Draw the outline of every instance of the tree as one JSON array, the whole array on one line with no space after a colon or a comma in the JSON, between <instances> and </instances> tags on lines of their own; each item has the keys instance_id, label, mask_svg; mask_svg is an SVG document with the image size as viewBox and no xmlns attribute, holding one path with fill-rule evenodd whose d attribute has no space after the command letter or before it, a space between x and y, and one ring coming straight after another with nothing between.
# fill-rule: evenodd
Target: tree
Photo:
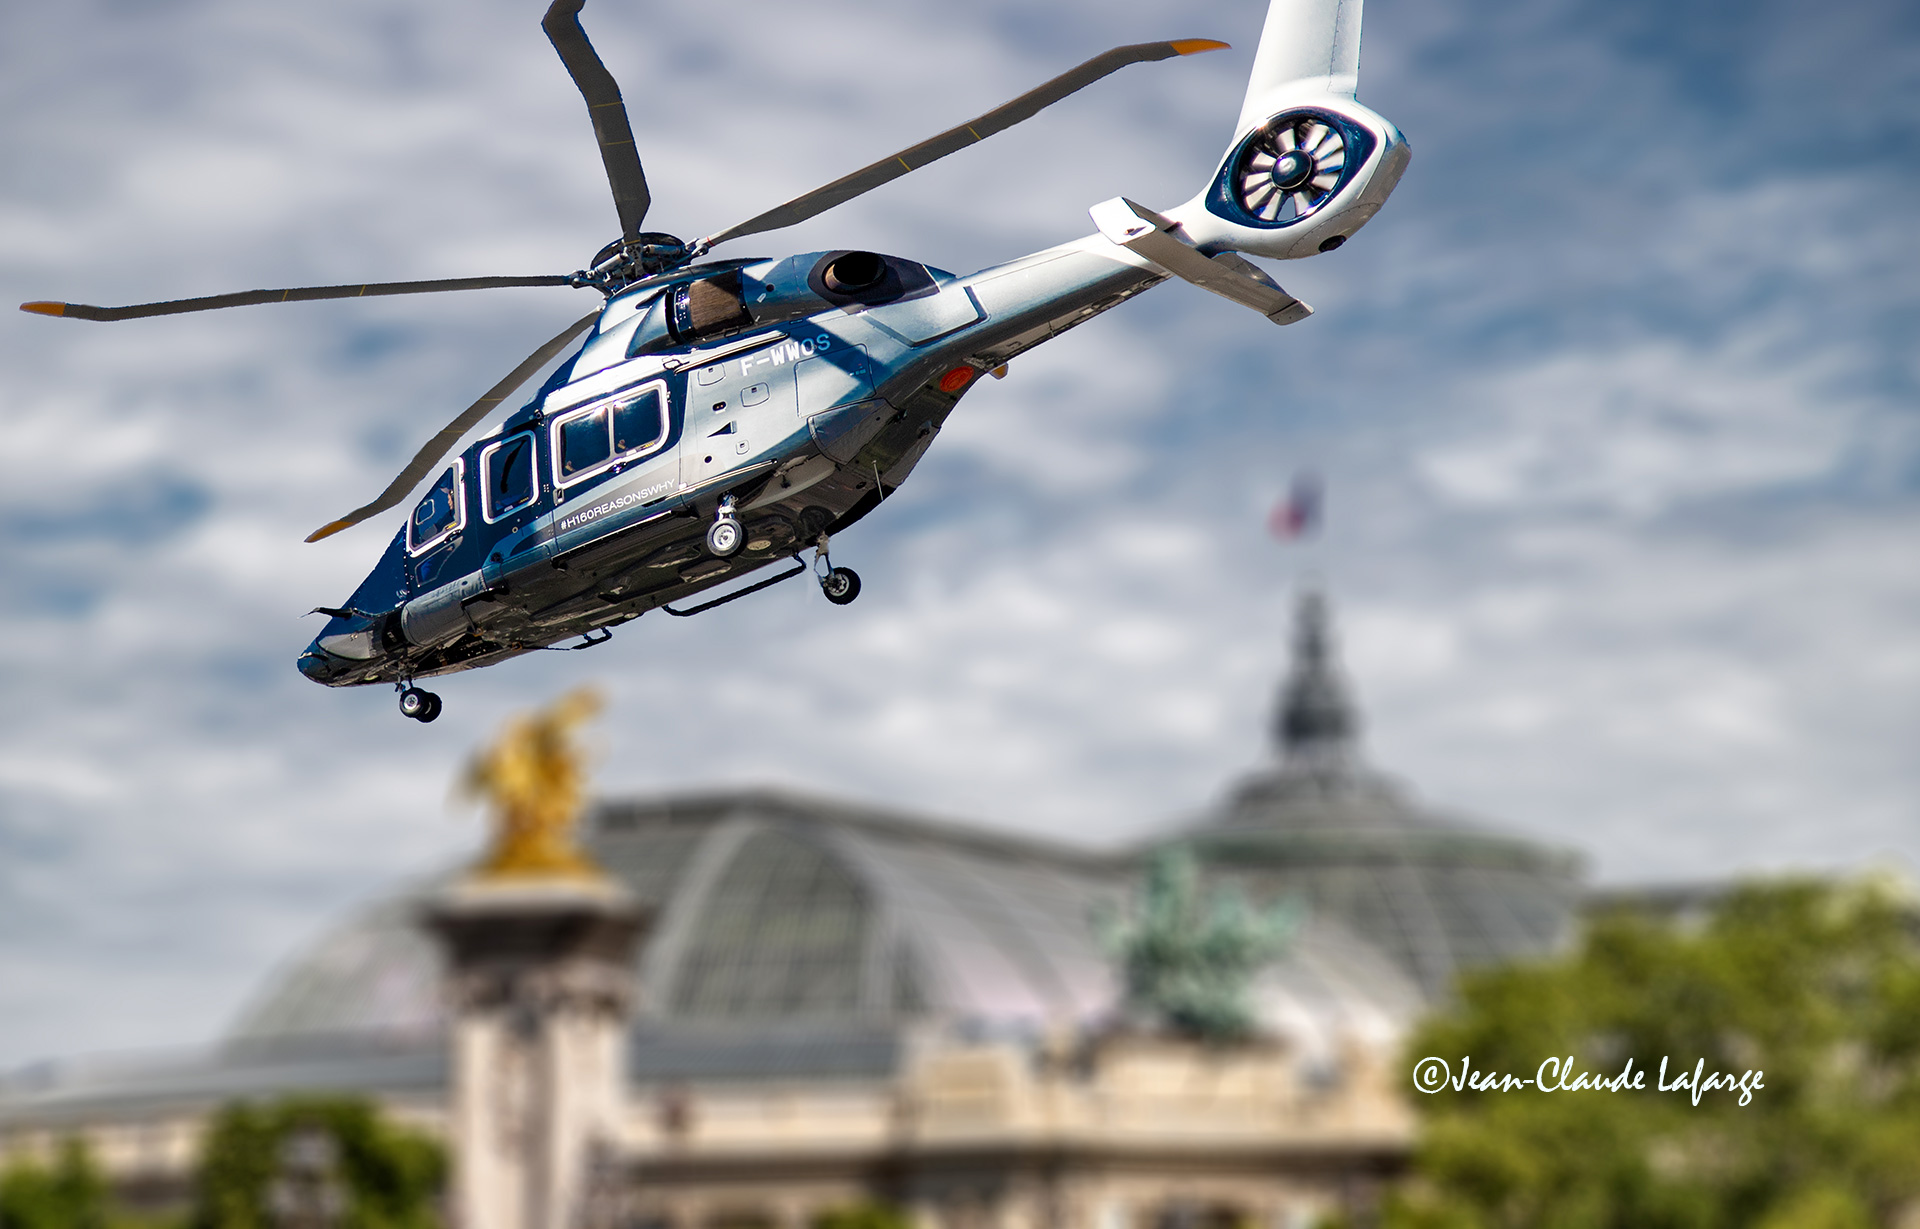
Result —
<instances>
[{"instance_id":1,"label":"tree","mask_svg":"<svg viewBox=\"0 0 1920 1229\"><path fill-rule=\"evenodd\" d=\"M1407 1064L1444 1059L1449 1077L1440 1091L1416 1098L1424 1120L1412 1180L1389 1204L1387 1222L1402 1229L1528 1226L1819 1229L1890 1224L1920 1203L1920 953L1913 911L1882 886L1790 882L1738 888L1700 925L1682 926L1624 913L1594 920L1577 950L1559 961L1501 968L1464 977L1457 1006L1427 1022L1412 1039ZM1552 1087L1501 1086L1522 1078Z\"/></svg>"},{"instance_id":2,"label":"tree","mask_svg":"<svg viewBox=\"0 0 1920 1229\"><path fill-rule=\"evenodd\" d=\"M224 1108L211 1125L195 1184L191 1229L266 1229L273 1224L269 1197L287 1165L286 1143L298 1134L319 1132L333 1140L332 1157L345 1205L341 1222L345 1229L431 1229L435 1225L434 1204L444 1182L446 1166L443 1148L429 1137L387 1121L369 1102L358 1098L293 1098L266 1108L240 1104Z\"/></svg>"},{"instance_id":3,"label":"tree","mask_svg":"<svg viewBox=\"0 0 1920 1229\"><path fill-rule=\"evenodd\" d=\"M813 1229L910 1229L911 1222L904 1214L888 1205L872 1203L861 1203L824 1212L813 1220Z\"/></svg>"},{"instance_id":4,"label":"tree","mask_svg":"<svg viewBox=\"0 0 1920 1229\"><path fill-rule=\"evenodd\" d=\"M103 1229L109 1221L109 1197L107 1187L84 1144L76 1140L65 1141L51 1167L24 1161L9 1165L0 1176L0 1229Z\"/></svg>"}]
</instances>

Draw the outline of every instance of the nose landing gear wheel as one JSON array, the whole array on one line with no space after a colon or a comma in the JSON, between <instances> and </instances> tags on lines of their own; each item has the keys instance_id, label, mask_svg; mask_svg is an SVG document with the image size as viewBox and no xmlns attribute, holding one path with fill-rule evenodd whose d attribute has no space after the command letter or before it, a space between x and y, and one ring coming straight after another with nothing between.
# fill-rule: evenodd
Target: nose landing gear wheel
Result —
<instances>
[{"instance_id":1,"label":"nose landing gear wheel","mask_svg":"<svg viewBox=\"0 0 1920 1229\"><path fill-rule=\"evenodd\" d=\"M399 701L399 707L402 715L425 724L434 721L442 711L442 700L437 694L415 687L410 686L402 690Z\"/></svg>"},{"instance_id":2,"label":"nose landing gear wheel","mask_svg":"<svg viewBox=\"0 0 1920 1229\"><path fill-rule=\"evenodd\" d=\"M837 605L848 605L857 598L861 588L860 578L852 569L843 567L834 567L820 582L823 593L830 602Z\"/></svg>"}]
</instances>

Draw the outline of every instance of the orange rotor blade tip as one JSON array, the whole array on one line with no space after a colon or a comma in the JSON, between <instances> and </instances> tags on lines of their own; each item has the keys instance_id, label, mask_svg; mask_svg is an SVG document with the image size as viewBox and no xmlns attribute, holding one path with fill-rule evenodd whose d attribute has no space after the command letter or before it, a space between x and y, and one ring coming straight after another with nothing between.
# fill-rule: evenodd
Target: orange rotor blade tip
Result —
<instances>
[{"instance_id":1,"label":"orange rotor blade tip","mask_svg":"<svg viewBox=\"0 0 1920 1229\"><path fill-rule=\"evenodd\" d=\"M336 520L318 529L308 536L304 541L308 543L313 543L333 535L351 526L354 522L346 520Z\"/></svg>"},{"instance_id":2,"label":"orange rotor blade tip","mask_svg":"<svg viewBox=\"0 0 1920 1229\"><path fill-rule=\"evenodd\" d=\"M20 310L27 312L57 317L64 316L68 305L61 302L39 301L20 304Z\"/></svg>"},{"instance_id":3,"label":"orange rotor blade tip","mask_svg":"<svg viewBox=\"0 0 1920 1229\"><path fill-rule=\"evenodd\" d=\"M1208 39L1185 39L1174 41L1170 44L1179 55L1184 56L1219 49L1230 49L1230 44L1221 41Z\"/></svg>"}]
</instances>

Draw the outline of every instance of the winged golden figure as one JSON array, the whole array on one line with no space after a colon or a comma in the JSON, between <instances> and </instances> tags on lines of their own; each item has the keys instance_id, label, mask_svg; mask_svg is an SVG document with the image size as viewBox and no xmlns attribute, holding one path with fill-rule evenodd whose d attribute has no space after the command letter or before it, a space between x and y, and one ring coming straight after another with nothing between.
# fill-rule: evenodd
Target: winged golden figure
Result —
<instances>
[{"instance_id":1,"label":"winged golden figure","mask_svg":"<svg viewBox=\"0 0 1920 1229\"><path fill-rule=\"evenodd\" d=\"M542 878L602 879L605 875L577 845L575 827L583 802L588 763L577 731L600 711L603 702L595 690L581 687L543 709L514 718L496 740L471 760L462 783L463 793L490 802L495 818L492 845L473 873L479 879Z\"/></svg>"}]
</instances>

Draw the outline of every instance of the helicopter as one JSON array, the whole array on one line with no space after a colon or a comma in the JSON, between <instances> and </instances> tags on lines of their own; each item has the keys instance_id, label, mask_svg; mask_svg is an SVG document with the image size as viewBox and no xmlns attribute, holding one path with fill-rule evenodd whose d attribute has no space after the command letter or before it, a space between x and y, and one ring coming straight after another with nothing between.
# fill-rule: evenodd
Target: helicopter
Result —
<instances>
[{"instance_id":1,"label":"helicopter","mask_svg":"<svg viewBox=\"0 0 1920 1229\"><path fill-rule=\"evenodd\" d=\"M1398 128L1356 100L1362 0L1271 0L1233 137L1212 178L1192 200L1161 213L1119 196L1090 208L1095 234L960 276L911 259L856 249L772 258L702 259L723 243L792 226L1016 124L1123 67L1226 48L1218 40L1190 39L1116 47L984 114L744 221L691 242L643 227L652 200L620 90L579 23L584 0L554 0L540 23L587 106L622 230L582 269L569 273L272 289L116 307L41 301L21 305L37 314L105 322L278 302L529 286L570 286L599 292L603 302L553 336L429 440L379 496L311 533L312 543L403 504L431 474L432 481L373 568L342 606L315 608L330 620L296 660L302 675L327 686L393 685L404 717L431 723L444 705L417 681L491 664L535 650L603 645L615 627L656 609L687 618L810 572L831 604L856 599L861 579L830 556L830 539L872 512L908 478L962 398L982 375L1004 376L1011 359L1172 277L1185 280L1288 326L1313 311L1240 253L1290 260L1336 250L1380 209L1407 167L1411 149ZM531 398L448 462L448 452L585 334ZM785 562L790 566L689 606L686 600Z\"/></svg>"}]
</instances>

